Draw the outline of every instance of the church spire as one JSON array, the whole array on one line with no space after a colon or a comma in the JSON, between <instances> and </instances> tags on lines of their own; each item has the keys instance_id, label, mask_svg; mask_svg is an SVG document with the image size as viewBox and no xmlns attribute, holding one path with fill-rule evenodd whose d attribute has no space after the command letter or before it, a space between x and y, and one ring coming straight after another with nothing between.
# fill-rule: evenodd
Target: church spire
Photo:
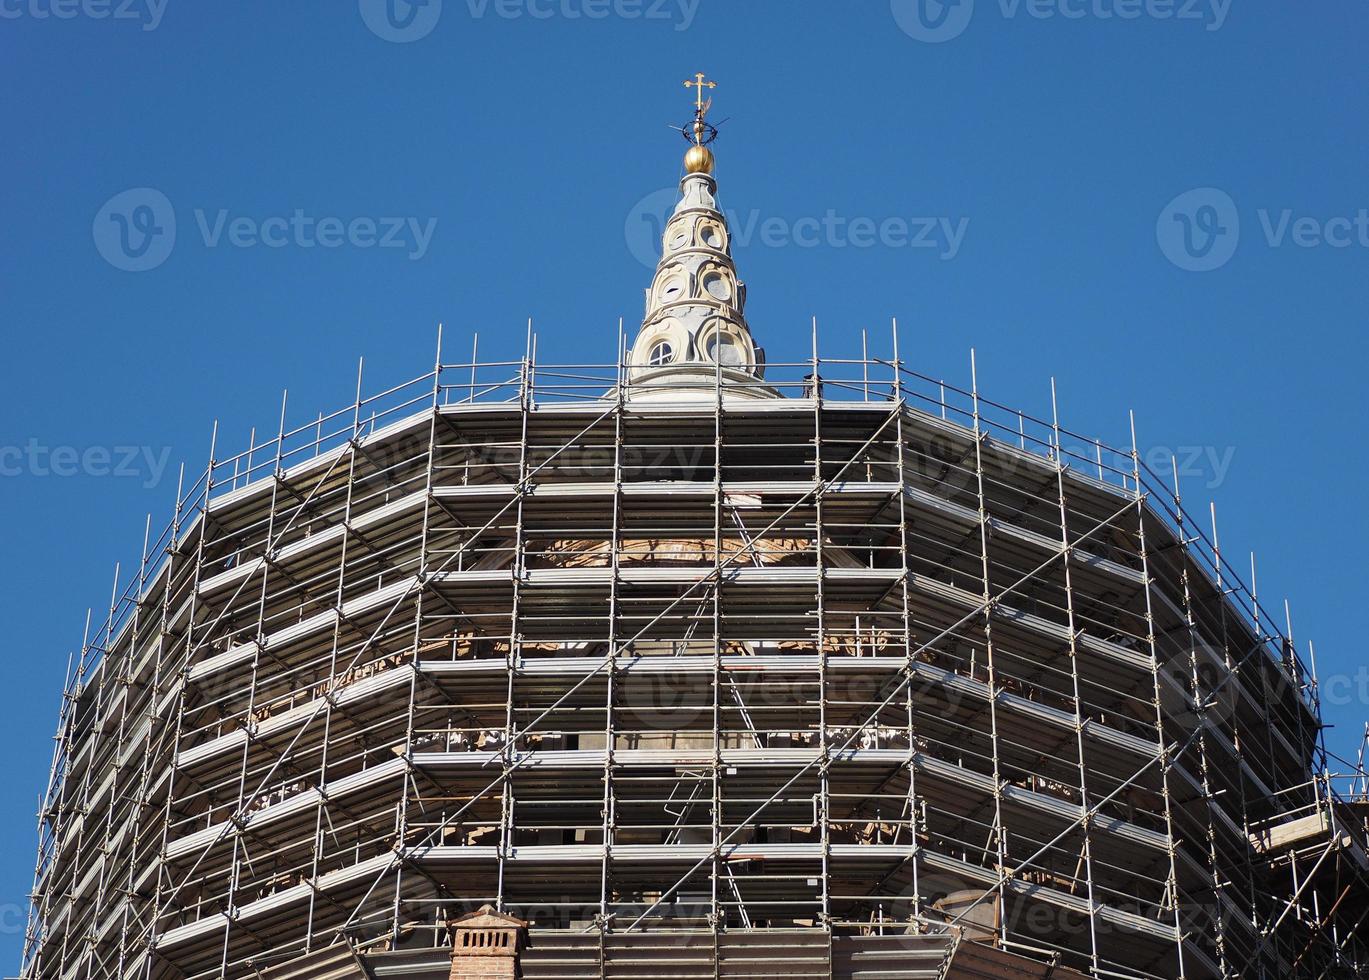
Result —
<instances>
[{"instance_id":1,"label":"church spire","mask_svg":"<svg viewBox=\"0 0 1369 980\"><path fill-rule=\"evenodd\" d=\"M737 278L728 226L716 199L715 158L709 146L717 137L717 128L706 120L713 101L703 93L717 85L700 73L684 84L696 90L693 121L680 130L691 145L685 155L680 199L664 228L662 256L647 294L646 313L630 357L632 382L668 392L678 383L696 388L712 386L720 374L724 384L742 386L737 393L774 398L774 391L760 384L764 371L764 354L753 339L744 315L746 288Z\"/></svg>"}]
</instances>

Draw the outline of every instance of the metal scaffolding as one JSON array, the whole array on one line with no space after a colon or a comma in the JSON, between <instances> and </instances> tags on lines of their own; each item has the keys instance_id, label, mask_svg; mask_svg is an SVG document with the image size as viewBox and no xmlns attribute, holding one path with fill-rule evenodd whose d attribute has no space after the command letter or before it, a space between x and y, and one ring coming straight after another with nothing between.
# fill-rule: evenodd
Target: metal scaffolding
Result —
<instances>
[{"instance_id":1,"label":"metal scaffolding","mask_svg":"<svg viewBox=\"0 0 1369 980\"><path fill-rule=\"evenodd\" d=\"M1117 450L1001 404L908 369L897 354L844 360L819 357L815 332L811 359L767 366L765 383L732 372L660 387L636 365L539 365L533 342L517 361L446 363L406 383L365 396L360 368L352 404L293 428L283 399L276 435L222 459L214 435L206 468L179 492L170 526L145 536L141 561L86 640L64 696L45 802L22 975L27 978L242 978L345 942L351 954L432 950L445 944L447 919L487 904L532 922L532 948L580 949L599 966L692 942L722 960L759 956L768 936L807 936L850 972L849 938L926 938L928 976L943 976L959 944L992 947L1101 978L1356 977L1369 961L1359 934L1369 901L1364 763L1340 784L1322 740L1316 677L1217 544L1182 507L1177 482L1151 472L1135 443ZM783 397L748 398L748 384Z\"/></svg>"}]
</instances>

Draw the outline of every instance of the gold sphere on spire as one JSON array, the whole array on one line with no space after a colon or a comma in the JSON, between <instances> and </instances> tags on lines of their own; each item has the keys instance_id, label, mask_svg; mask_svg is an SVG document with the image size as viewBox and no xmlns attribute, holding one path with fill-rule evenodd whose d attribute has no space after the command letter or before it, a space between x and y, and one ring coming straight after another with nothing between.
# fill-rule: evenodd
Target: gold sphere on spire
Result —
<instances>
[{"instance_id":1,"label":"gold sphere on spire","mask_svg":"<svg viewBox=\"0 0 1369 980\"><path fill-rule=\"evenodd\" d=\"M714 171L715 161L714 153L705 146L696 144L689 147L684 159L684 165L687 172L692 174L697 173L710 174Z\"/></svg>"}]
</instances>

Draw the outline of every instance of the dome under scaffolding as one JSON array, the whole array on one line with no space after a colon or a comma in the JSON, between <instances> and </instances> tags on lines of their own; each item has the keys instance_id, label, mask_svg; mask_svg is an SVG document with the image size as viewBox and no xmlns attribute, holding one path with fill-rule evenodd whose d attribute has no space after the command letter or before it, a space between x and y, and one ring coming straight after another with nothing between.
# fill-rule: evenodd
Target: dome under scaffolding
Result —
<instances>
[{"instance_id":1,"label":"dome under scaffolding","mask_svg":"<svg viewBox=\"0 0 1369 980\"><path fill-rule=\"evenodd\" d=\"M1361 976L1369 961L1360 931L1369 899L1364 769L1337 778L1323 744L1316 678L1217 544L1135 447L1104 444L911 369L897 352L823 360L814 334L810 359L768 363L749 326L718 187L701 74L685 174L636 340L607 365L552 365L453 359L440 340L432 371L351 403L301 425L233 456L216 447L86 643L63 702L47 791L22 975L27 980L523 976L525 980L806 977L1300 978Z\"/></svg>"}]
</instances>

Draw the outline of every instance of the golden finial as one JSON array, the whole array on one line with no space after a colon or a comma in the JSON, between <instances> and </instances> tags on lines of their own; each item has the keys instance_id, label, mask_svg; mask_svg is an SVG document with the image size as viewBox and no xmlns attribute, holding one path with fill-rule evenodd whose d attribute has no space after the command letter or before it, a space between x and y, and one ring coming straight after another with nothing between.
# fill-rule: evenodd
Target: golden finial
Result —
<instances>
[{"instance_id":1,"label":"golden finial","mask_svg":"<svg viewBox=\"0 0 1369 980\"><path fill-rule=\"evenodd\" d=\"M704 90L717 88L717 81L706 81L706 73L698 72L694 79L684 81L686 87L696 89L695 116L691 127L684 130L684 134L693 144L687 152L684 163L687 173L711 173L714 167L714 156L707 146L717 135L717 129L706 122L706 116L712 104L712 98L704 99Z\"/></svg>"},{"instance_id":2,"label":"golden finial","mask_svg":"<svg viewBox=\"0 0 1369 980\"><path fill-rule=\"evenodd\" d=\"M685 169L689 173L698 173L711 174L715 164L715 159L711 150L706 146L695 144L687 150L684 160Z\"/></svg>"}]
</instances>

